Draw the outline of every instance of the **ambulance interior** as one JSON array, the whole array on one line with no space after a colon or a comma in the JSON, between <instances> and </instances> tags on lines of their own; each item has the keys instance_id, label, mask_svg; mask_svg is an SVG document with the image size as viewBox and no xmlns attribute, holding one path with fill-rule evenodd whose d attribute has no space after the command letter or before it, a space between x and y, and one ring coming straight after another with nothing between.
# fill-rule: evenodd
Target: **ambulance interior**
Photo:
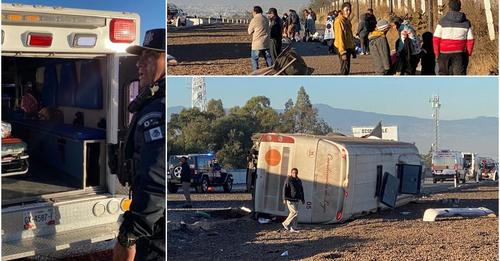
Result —
<instances>
[{"instance_id":1,"label":"ambulance interior","mask_svg":"<svg viewBox=\"0 0 500 261\"><path fill-rule=\"evenodd\" d=\"M106 131L108 91L106 73L106 56L89 59L38 58L2 56L2 121L11 124L10 136L21 140L25 143L28 156L29 168L26 174L7 176L2 169L2 206L31 200L36 201L42 197L56 193L78 190L83 191L97 190L106 183ZM4 133L2 133L2 166L4 162ZM35 104L28 98L28 92L37 100Z\"/></svg>"}]
</instances>

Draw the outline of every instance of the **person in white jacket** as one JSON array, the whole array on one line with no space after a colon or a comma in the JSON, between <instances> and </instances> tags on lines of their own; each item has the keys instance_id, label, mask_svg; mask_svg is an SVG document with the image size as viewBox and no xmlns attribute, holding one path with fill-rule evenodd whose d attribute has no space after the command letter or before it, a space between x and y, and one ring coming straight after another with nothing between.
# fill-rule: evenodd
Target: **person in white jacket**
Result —
<instances>
[{"instance_id":1,"label":"person in white jacket","mask_svg":"<svg viewBox=\"0 0 500 261\"><path fill-rule=\"evenodd\" d=\"M270 30L269 21L267 17L263 15L263 9L259 6L255 6L253 10L253 17L249 25L248 30L248 34L252 35L251 56L252 67L253 71L259 69L259 65L258 61L260 56L264 55L267 66L272 66L273 62L270 50L271 45L270 34Z\"/></svg>"}]
</instances>

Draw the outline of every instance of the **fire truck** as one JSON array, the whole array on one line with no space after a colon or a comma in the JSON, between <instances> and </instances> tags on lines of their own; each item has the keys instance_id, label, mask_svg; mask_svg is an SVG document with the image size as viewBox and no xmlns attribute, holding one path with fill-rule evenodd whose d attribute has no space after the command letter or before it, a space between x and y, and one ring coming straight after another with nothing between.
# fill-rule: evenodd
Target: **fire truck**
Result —
<instances>
[{"instance_id":1,"label":"fire truck","mask_svg":"<svg viewBox=\"0 0 500 261\"><path fill-rule=\"evenodd\" d=\"M115 239L121 216L131 206L127 187L122 186L107 164L113 153L110 148L120 143L131 117L126 110L132 92L129 86L137 86L137 82L132 82L137 76L136 57L126 54L125 49L131 45L139 44L140 16L135 13L75 9L60 7L2 3L1 47L2 55L2 122L10 123L12 135L26 143L29 157L29 171L22 175L2 176L2 261L49 253L91 243ZM29 93L38 100L34 107L50 112L44 120L35 113L28 113L20 109L21 100Z\"/></svg>"}]
</instances>

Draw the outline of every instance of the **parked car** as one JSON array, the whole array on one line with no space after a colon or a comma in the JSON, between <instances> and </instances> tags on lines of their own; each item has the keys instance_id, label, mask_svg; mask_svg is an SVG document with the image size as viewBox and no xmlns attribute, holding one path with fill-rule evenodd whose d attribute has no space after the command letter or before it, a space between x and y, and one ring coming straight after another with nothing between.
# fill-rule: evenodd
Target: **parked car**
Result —
<instances>
[{"instance_id":1,"label":"parked car","mask_svg":"<svg viewBox=\"0 0 500 261\"><path fill-rule=\"evenodd\" d=\"M173 155L169 157L168 165L167 184L168 191L172 193L176 193L181 185L182 185L180 180L181 174L180 158L184 156L188 158L188 163L190 167L191 181L191 186L195 188L196 192L200 193L204 193L208 192L210 187L222 186L225 192L231 192L234 180L232 175L222 168L213 154L209 153L206 154Z\"/></svg>"},{"instance_id":2,"label":"parked car","mask_svg":"<svg viewBox=\"0 0 500 261\"><path fill-rule=\"evenodd\" d=\"M176 5L169 3L167 5L167 24L171 24L177 27L180 26L186 26L187 22L187 15L183 10L179 8Z\"/></svg>"}]
</instances>

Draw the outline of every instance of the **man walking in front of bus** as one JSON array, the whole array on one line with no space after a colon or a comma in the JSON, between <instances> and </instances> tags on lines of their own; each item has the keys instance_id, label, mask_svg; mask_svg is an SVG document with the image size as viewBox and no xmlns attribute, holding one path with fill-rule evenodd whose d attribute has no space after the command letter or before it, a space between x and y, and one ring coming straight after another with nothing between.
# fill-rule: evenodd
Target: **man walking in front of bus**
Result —
<instances>
[{"instance_id":1,"label":"man walking in front of bus","mask_svg":"<svg viewBox=\"0 0 500 261\"><path fill-rule=\"evenodd\" d=\"M140 94L129 104L128 111L134 114L125 141L125 158L132 161L133 173L131 189L132 193L132 202L129 210L124 213L113 255L113 260L165 260L165 172L165 68L165 29L154 29L146 32L143 46L132 46L126 49L128 53L140 55L137 63L140 87Z\"/></svg>"},{"instance_id":2,"label":"man walking in front of bus","mask_svg":"<svg viewBox=\"0 0 500 261\"><path fill-rule=\"evenodd\" d=\"M299 232L297 229L298 204L300 200L304 205L304 195L302 183L298 176L298 168L292 168L290 175L286 179L284 183L283 192L283 203L288 207L289 213L288 217L282 224L285 229L291 232Z\"/></svg>"}]
</instances>

